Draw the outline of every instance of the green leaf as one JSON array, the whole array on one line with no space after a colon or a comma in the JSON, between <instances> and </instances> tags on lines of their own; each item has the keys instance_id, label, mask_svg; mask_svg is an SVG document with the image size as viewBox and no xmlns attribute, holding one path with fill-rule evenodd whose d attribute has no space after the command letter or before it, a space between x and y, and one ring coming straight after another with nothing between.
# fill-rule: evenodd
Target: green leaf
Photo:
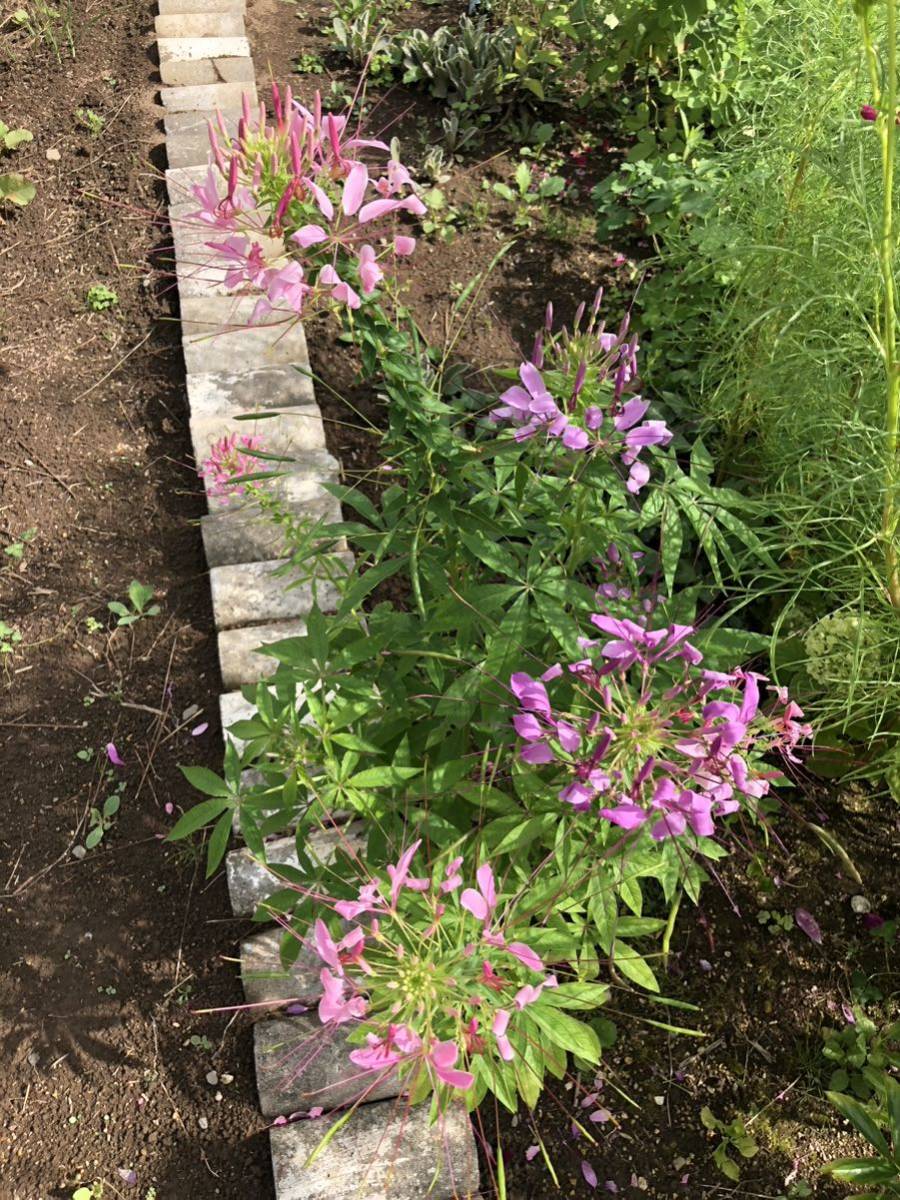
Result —
<instances>
[{"instance_id":1,"label":"green leaf","mask_svg":"<svg viewBox=\"0 0 900 1200\"><path fill-rule=\"evenodd\" d=\"M528 1007L529 1016L552 1043L592 1063L598 1063L601 1056L601 1046L596 1033L589 1026L560 1010L549 1011L542 1002Z\"/></svg>"},{"instance_id":2,"label":"green leaf","mask_svg":"<svg viewBox=\"0 0 900 1200\"><path fill-rule=\"evenodd\" d=\"M361 789L397 786L421 773L421 768L386 765L363 770L345 782L348 787Z\"/></svg>"},{"instance_id":3,"label":"green leaf","mask_svg":"<svg viewBox=\"0 0 900 1200\"><path fill-rule=\"evenodd\" d=\"M20 207L24 207L33 200L36 193L35 185L16 172L0 175L0 201L6 200Z\"/></svg>"},{"instance_id":4,"label":"green leaf","mask_svg":"<svg viewBox=\"0 0 900 1200\"><path fill-rule=\"evenodd\" d=\"M138 580L133 580L130 584L128 590L128 595L134 609L139 613L143 612L145 606L152 598L154 594L154 587L141 584Z\"/></svg>"},{"instance_id":5,"label":"green leaf","mask_svg":"<svg viewBox=\"0 0 900 1200\"><path fill-rule=\"evenodd\" d=\"M460 540L475 557L493 570L509 579L520 579L520 567L518 561L496 541L492 540L479 530L473 530L466 532L459 531Z\"/></svg>"},{"instance_id":6,"label":"green leaf","mask_svg":"<svg viewBox=\"0 0 900 1200\"><path fill-rule=\"evenodd\" d=\"M207 879L211 878L221 863L226 851L232 828L232 813L230 809L223 813L216 824L207 846L207 864L206 875Z\"/></svg>"},{"instance_id":7,"label":"green leaf","mask_svg":"<svg viewBox=\"0 0 900 1200\"><path fill-rule=\"evenodd\" d=\"M213 821L227 808L231 808L230 802L226 799L210 799L199 803L186 812L182 816L168 835L167 840L173 841L182 839L194 833L203 826Z\"/></svg>"},{"instance_id":8,"label":"green leaf","mask_svg":"<svg viewBox=\"0 0 900 1200\"><path fill-rule=\"evenodd\" d=\"M2 134L2 138L5 148L12 150L21 144L33 141L33 132L22 128L17 129L7 130Z\"/></svg>"},{"instance_id":9,"label":"green leaf","mask_svg":"<svg viewBox=\"0 0 900 1200\"><path fill-rule=\"evenodd\" d=\"M828 1091L826 1095L829 1101L838 1111L845 1118L886 1158L890 1158L890 1149L883 1134L866 1108L861 1104L849 1096L840 1093Z\"/></svg>"},{"instance_id":10,"label":"green leaf","mask_svg":"<svg viewBox=\"0 0 900 1200\"><path fill-rule=\"evenodd\" d=\"M612 956L615 966L627 977L644 989L654 992L659 992L659 984L653 972L645 960L633 947L622 941L616 941L613 946Z\"/></svg>"},{"instance_id":11,"label":"green leaf","mask_svg":"<svg viewBox=\"0 0 900 1200\"><path fill-rule=\"evenodd\" d=\"M90 829L85 839L85 847L89 850L95 848L103 838L104 832L102 824L98 824Z\"/></svg>"},{"instance_id":12,"label":"green leaf","mask_svg":"<svg viewBox=\"0 0 900 1200\"><path fill-rule=\"evenodd\" d=\"M224 797L230 794L228 784L219 776L204 766L188 766L181 768L183 774L194 788L208 795L218 797Z\"/></svg>"},{"instance_id":13,"label":"green leaf","mask_svg":"<svg viewBox=\"0 0 900 1200\"><path fill-rule=\"evenodd\" d=\"M119 810L121 799L118 794L114 794L107 797L104 803L102 811L104 818L108 819L114 816Z\"/></svg>"},{"instance_id":14,"label":"green leaf","mask_svg":"<svg viewBox=\"0 0 900 1200\"><path fill-rule=\"evenodd\" d=\"M823 1170L837 1179L852 1183L875 1184L897 1182L898 1168L889 1162L882 1162L872 1159L839 1159L824 1165Z\"/></svg>"}]
</instances>

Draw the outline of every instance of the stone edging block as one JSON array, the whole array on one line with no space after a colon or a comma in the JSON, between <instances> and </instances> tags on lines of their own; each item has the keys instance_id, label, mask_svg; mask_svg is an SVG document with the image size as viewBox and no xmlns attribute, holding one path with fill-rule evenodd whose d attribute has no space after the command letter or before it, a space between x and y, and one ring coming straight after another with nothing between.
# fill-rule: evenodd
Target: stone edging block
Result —
<instances>
[{"instance_id":1,"label":"stone edging block","mask_svg":"<svg viewBox=\"0 0 900 1200\"><path fill-rule=\"evenodd\" d=\"M260 647L283 639L306 636L306 624L301 620L281 622L273 622L237 629L220 631L217 638L221 673L225 687L232 689L255 683L273 674L277 668L277 662L273 657L257 653Z\"/></svg>"},{"instance_id":2,"label":"stone edging block","mask_svg":"<svg viewBox=\"0 0 900 1200\"><path fill-rule=\"evenodd\" d=\"M288 568L289 560L277 559L266 562L248 563L211 568L210 576L214 617L217 628L221 630L254 624L259 621L276 622L304 616L310 612L315 598L322 612L333 611L339 603L340 593L337 581L349 569L353 557L347 552L338 552L328 556L330 577L323 572L315 574L312 579L297 580L296 572L276 574L281 568Z\"/></svg>"},{"instance_id":3,"label":"stone edging block","mask_svg":"<svg viewBox=\"0 0 900 1200\"><path fill-rule=\"evenodd\" d=\"M251 916L265 899L286 884L262 864L246 848L229 852L226 858L226 871L230 898L234 916ZM365 825L358 819L346 825L311 831L307 838L306 847L309 854L325 866L331 861L339 848L352 856L359 853L365 844ZM284 865L299 868L295 837L278 838L266 845L266 858L273 865Z\"/></svg>"},{"instance_id":4,"label":"stone edging block","mask_svg":"<svg viewBox=\"0 0 900 1200\"><path fill-rule=\"evenodd\" d=\"M175 112L223 109L241 104L242 96L247 93L253 106L257 103L257 94L255 84L229 83L218 84L164 87L160 91L161 102L167 110Z\"/></svg>"},{"instance_id":5,"label":"stone edging block","mask_svg":"<svg viewBox=\"0 0 900 1200\"><path fill-rule=\"evenodd\" d=\"M403 1099L360 1107L310 1166L307 1160L327 1132L333 1117L272 1128L270 1133L277 1200L430 1200L472 1200L479 1195L479 1174L476 1144L469 1117L462 1105L454 1106L436 1123L431 1125L428 1103L410 1108Z\"/></svg>"},{"instance_id":6,"label":"stone edging block","mask_svg":"<svg viewBox=\"0 0 900 1200\"><path fill-rule=\"evenodd\" d=\"M396 1097L400 1093L400 1084L394 1072L381 1079L377 1073L363 1070L349 1060L348 1053L353 1047L346 1041L351 1025L323 1026L316 1012L304 1015L263 1020L254 1025L254 1051L260 1109L264 1116L272 1117L318 1106L330 1111L353 1102L365 1095L365 1103Z\"/></svg>"}]
</instances>

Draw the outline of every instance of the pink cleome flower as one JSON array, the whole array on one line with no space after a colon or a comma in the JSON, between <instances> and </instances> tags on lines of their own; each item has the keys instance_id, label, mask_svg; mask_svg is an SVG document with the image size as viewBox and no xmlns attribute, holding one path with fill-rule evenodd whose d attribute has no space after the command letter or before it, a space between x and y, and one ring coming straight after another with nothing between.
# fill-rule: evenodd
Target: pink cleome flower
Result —
<instances>
[{"instance_id":1,"label":"pink cleome flower","mask_svg":"<svg viewBox=\"0 0 900 1200\"><path fill-rule=\"evenodd\" d=\"M205 481L208 496L224 498L225 502L244 495L247 489L246 484L238 482L242 476L257 472L260 468L260 461L252 453L263 448L263 439L256 435L235 435L225 436L212 445L210 456L203 461L198 469L198 473Z\"/></svg>"}]
</instances>

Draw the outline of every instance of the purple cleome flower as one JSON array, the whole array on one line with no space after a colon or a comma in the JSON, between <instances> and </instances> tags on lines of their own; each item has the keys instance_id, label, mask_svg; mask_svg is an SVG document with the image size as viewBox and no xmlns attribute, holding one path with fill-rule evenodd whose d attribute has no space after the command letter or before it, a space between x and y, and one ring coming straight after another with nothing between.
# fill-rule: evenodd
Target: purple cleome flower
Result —
<instances>
[{"instance_id":1,"label":"purple cleome flower","mask_svg":"<svg viewBox=\"0 0 900 1200\"><path fill-rule=\"evenodd\" d=\"M520 672L510 678L510 688L520 707L511 722L523 743L520 759L534 767L555 765L561 774L559 798L579 812L587 812L601 799L600 817L630 832L646 826L656 841L690 832L697 837L713 837L717 820L767 795L775 771L763 769L757 761L764 752L777 751L793 762L798 742L811 736L811 727L800 722L803 712L778 688L772 712L760 713L760 675L739 669L725 673L702 669L703 655L689 640L693 627L674 624L654 630L637 621L596 613L591 621L609 640L582 639L589 656L568 665L567 671L576 682L577 712L556 713L545 683L561 676L562 668L555 665L538 680ZM654 675L665 665L665 685L661 695Z\"/></svg>"},{"instance_id":2,"label":"purple cleome flower","mask_svg":"<svg viewBox=\"0 0 900 1200\"><path fill-rule=\"evenodd\" d=\"M651 477L648 465L640 460L641 452L652 445L667 445L673 435L662 420L643 421L650 402L633 393L637 383L637 340L627 338L627 320L616 334L608 331L597 320L602 290L597 294L586 329L578 330L585 306L580 306L572 335L566 330L552 336L552 305L548 305L546 329L537 335L531 360L520 365L519 382L500 395L500 404L489 413L493 423L510 422L516 426L514 438L521 443L541 432L572 452L602 451L620 457L622 465L628 468L627 489L636 495Z\"/></svg>"}]
</instances>

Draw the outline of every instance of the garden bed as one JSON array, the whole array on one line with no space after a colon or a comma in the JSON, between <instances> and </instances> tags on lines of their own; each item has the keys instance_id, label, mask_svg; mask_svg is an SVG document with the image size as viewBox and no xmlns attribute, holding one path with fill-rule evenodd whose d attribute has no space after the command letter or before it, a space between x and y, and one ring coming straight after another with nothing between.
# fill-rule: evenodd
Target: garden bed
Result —
<instances>
[{"instance_id":1,"label":"garden bed","mask_svg":"<svg viewBox=\"0 0 900 1200\"><path fill-rule=\"evenodd\" d=\"M552 1194L581 1197L604 1191L629 1196L842 1196L846 1190L819 1175L825 1162L860 1149L853 1137L842 1131L822 1093L835 1065L822 1055L824 1028L845 1027L845 1012L867 992L885 996L885 1016L895 1013L892 953L851 908L851 897L863 891L872 908L891 916L897 908L897 824L894 816L856 787L826 791L811 777L801 777L769 868L780 882L775 889L761 881L748 845L704 893L701 907L683 906L663 988L665 996L697 1007L689 1014L657 1006L624 988L602 1012L618 1025L618 1041L605 1053L596 1104L609 1110L609 1119L590 1127L597 1140L592 1146L571 1125L587 1086L551 1086L533 1114L511 1117L489 1099L475 1119L488 1144L502 1146L509 1200L540 1200ZM563 323L603 284L613 320L627 307L646 247L641 241L599 245L590 220L589 188L609 169L609 146L570 176L582 196L566 206L569 237L551 238L541 220L526 232L511 225L509 206L490 194L494 182L509 179L516 164L516 148L503 146L499 127L487 135L483 152L452 165L440 187L448 207L464 214L451 231L441 226L420 242L415 258L401 273L403 301L427 339L440 346L453 326L455 297L470 280L491 267L500 246L511 240L512 248L492 267L453 348L474 387L494 395L504 386L494 371L514 367L527 352L550 299ZM376 390L359 377L359 362L336 341L333 321L317 317L306 325L330 445L352 481L369 491L380 459L378 438L386 418ZM262 96L272 79L289 82L304 103L337 81L352 93L358 76L330 46L331 6L309 3L294 8L252 6L247 15ZM405 161L415 173L446 109L415 88L367 81L367 132L399 137ZM745 1159L730 1145L729 1156L742 1167L740 1182L728 1181L713 1157L724 1136L703 1126L699 1113L705 1106L724 1124L743 1120L753 1143L753 1156ZM802 820L818 821L835 836L862 871L864 884L855 883ZM413 3L399 18L405 27L451 23L459 12ZM818 946L791 921L796 908L814 912L824 939ZM644 1019L687 1025L702 1037L676 1036L644 1023ZM559 1192L534 1149L540 1139L548 1147L559 1181ZM568 127L571 158L577 149L577 132ZM494 1165L483 1160L482 1178L494 1178ZM597 1176L597 1189L583 1172L586 1161ZM474 224L470 209L489 195Z\"/></svg>"}]
</instances>

